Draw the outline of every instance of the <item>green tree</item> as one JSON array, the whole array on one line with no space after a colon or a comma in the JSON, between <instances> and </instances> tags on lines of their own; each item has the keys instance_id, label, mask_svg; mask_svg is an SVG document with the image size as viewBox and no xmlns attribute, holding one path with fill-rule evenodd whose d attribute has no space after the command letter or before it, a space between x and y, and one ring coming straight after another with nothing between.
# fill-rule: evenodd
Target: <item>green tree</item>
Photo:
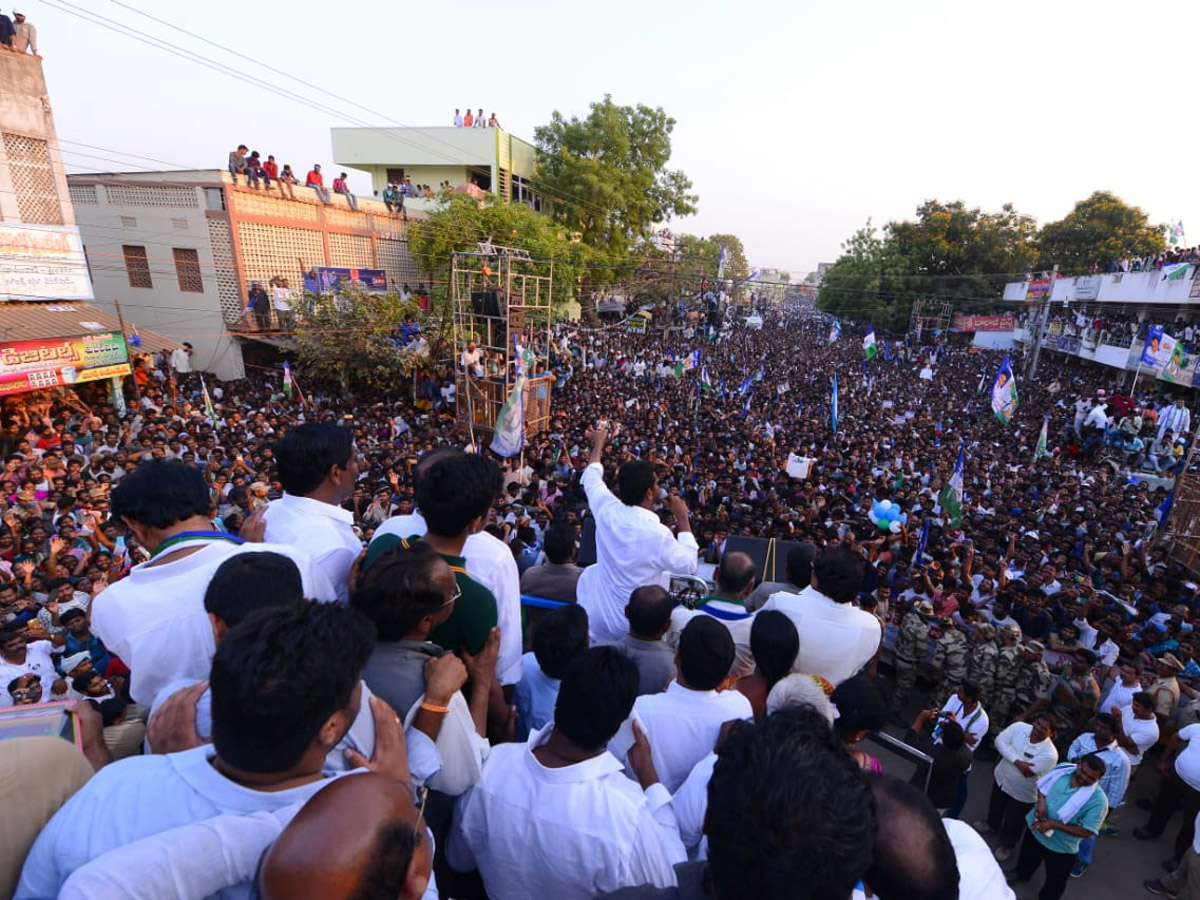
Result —
<instances>
[{"instance_id":1,"label":"green tree","mask_svg":"<svg viewBox=\"0 0 1200 900\"><path fill-rule=\"evenodd\" d=\"M1047 269L1057 263L1064 272L1080 273L1089 271L1092 266L1104 267L1111 262L1133 256L1144 256L1161 252L1165 246L1165 225L1151 225L1147 215L1140 207L1128 205L1111 192L1097 191L1077 204L1063 219L1045 224L1037 238L1038 268Z\"/></svg>"},{"instance_id":2,"label":"green tree","mask_svg":"<svg viewBox=\"0 0 1200 900\"><path fill-rule=\"evenodd\" d=\"M590 296L594 285L617 281L630 262L630 250L646 240L655 224L695 213L697 197L691 193L692 183L682 171L668 169L674 120L660 108L616 105L608 94L601 102L593 102L586 118L566 118L556 110L548 124L534 129L538 166L534 186L546 199L552 218L594 251L592 268L579 296L587 317L595 318Z\"/></svg>"},{"instance_id":3,"label":"green tree","mask_svg":"<svg viewBox=\"0 0 1200 900\"><path fill-rule=\"evenodd\" d=\"M874 322L881 331L897 332L906 330L913 300L906 295L897 296L890 286L911 270L911 263L900 256L869 219L865 226L856 231L842 246L842 254L826 272L817 297L817 308L840 318Z\"/></svg>"},{"instance_id":4,"label":"green tree","mask_svg":"<svg viewBox=\"0 0 1200 900\"><path fill-rule=\"evenodd\" d=\"M397 294L377 295L358 288L336 295L305 292L296 303L297 323L295 335L300 362L304 369L317 375L335 380L347 391L355 381L382 388L394 388L398 380L411 373L421 359L414 354L400 352L393 340L406 313L416 313L418 309L415 300L402 301Z\"/></svg>"}]
</instances>

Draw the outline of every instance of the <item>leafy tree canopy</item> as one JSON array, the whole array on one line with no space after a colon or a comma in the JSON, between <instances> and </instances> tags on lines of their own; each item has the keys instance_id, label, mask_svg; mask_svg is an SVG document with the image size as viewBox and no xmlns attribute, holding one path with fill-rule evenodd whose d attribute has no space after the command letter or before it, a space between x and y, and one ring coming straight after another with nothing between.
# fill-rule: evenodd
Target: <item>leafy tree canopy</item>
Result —
<instances>
[{"instance_id":1,"label":"leafy tree canopy","mask_svg":"<svg viewBox=\"0 0 1200 900\"><path fill-rule=\"evenodd\" d=\"M1098 191L1078 203L1062 220L1046 223L1037 239L1038 268L1048 269L1057 263L1064 272L1087 272L1093 266L1105 267L1109 263L1124 258L1156 254L1164 249L1165 225L1151 225L1145 212L1139 207L1129 205L1110 192Z\"/></svg>"}]
</instances>

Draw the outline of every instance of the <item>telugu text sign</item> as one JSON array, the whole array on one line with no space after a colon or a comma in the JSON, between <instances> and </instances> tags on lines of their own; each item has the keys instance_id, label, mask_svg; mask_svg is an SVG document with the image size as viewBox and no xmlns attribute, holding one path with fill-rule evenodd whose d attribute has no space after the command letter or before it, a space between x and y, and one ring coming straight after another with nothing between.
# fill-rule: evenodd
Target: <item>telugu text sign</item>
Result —
<instances>
[{"instance_id":1,"label":"telugu text sign","mask_svg":"<svg viewBox=\"0 0 1200 900\"><path fill-rule=\"evenodd\" d=\"M64 226L0 224L0 300L63 299L92 300L93 292L81 238L77 228Z\"/></svg>"},{"instance_id":2,"label":"telugu text sign","mask_svg":"<svg viewBox=\"0 0 1200 900\"><path fill-rule=\"evenodd\" d=\"M130 373L127 347L122 335L112 332L66 338L24 341L0 345L0 395L97 380L115 375L123 376Z\"/></svg>"}]
</instances>

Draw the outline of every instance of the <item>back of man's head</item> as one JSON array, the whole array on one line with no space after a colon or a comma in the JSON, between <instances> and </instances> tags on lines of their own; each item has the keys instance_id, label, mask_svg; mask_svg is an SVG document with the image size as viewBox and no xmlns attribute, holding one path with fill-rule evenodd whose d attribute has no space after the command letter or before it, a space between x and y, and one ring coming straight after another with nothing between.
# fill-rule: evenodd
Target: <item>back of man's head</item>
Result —
<instances>
[{"instance_id":1,"label":"back of man's head","mask_svg":"<svg viewBox=\"0 0 1200 900\"><path fill-rule=\"evenodd\" d=\"M437 459L421 477L416 488L417 505L426 521L430 534L442 537L456 537L463 534L473 520L486 516L490 507L502 491L503 474L495 463L483 455L462 453Z\"/></svg>"},{"instance_id":2,"label":"back of man's head","mask_svg":"<svg viewBox=\"0 0 1200 900\"><path fill-rule=\"evenodd\" d=\"M617 494L622 503L628 506L638 506L644 501L646 493L654 486L656 479L656 474L654 466L651 462L644 460L636 460L623 463L617 473Z\"/></svg>"},{"instance_id":3,"label":"back of man's head","mask_svg":"<svg viewBox=\"0 0 1200 900\"><path fill-rule=\"evenodd\" d=\"M723 555L715 573L716 586L726 596L739 597L749 589L754 583L757 571L754 561L746 552L734 551Z\"/></svg>"},{"instance_id":4,"label":"back of man's head","mask_svg":"<svg viewBox=\"0 0 1200 900\"><path fill-rule=\"evenodd\" d=\"M389 535L379 539L389 545L395 540L395 548L387 549L370 559L370 565L365 565L351 600L351 607L364 614L376 627L378 640L389 642L400 641L412 633L423 618L437 613L446 603L443 589L434 581L437 571L444 571L446 565L438 553L426 544L418 541L407 543Z\"/></svg>"},{"instance_id":5,"label":"back of man's head","mask_svg":"<svg viewBox=\"0 0 1200 900\"><path fill-rule=\"evenodd\" d=\"M234 554L224 561L213 575L205 591L204 609L229 627L235 626L249 615L259 610L278 607L297 606L304 601L302 579L296 563L282 554L271 552L248 552Z\"/></svg>"},{"instance_id":6,"label":"back of man's head","mask_svg":"<svg viewBox=\"0 0 1200 900\"><path fill-rule=\"evenodd\" d=\"M715 690L727 677L735 659L736 649L730 632L719 620L707 615L699 615L691 619L680 634L678 652L678 662L679 674L686 686L699 691Z\"/></svg>"},{"instance_id":7,"label":"back of man's head","mask_svg":"<svg viewBox=\"0 0 1200 900\"><path fill-rule=\"evenodd\" d=\"M320 897L324 900L359 900L363 898L420 898L428 884L432 858L429 840L407 784L370 771L339 777L308 800L264 856L258 878L263 900L287 900L300 896Z\"/></svg>"},{"instance_id":8,"label":"back of man's head","mask_svg":"<svg viewBox=\"0 0 1200 900\"><path fill-rule=\"evenodd\" d=\"M815 545L806 542L790 550L786 558L786 571L788 582L801 588L810 586L814 558L816 550Z\"/></svg>"},{"instance_id":9,"label":"back of man's head","mask_svg":"<svg viewBox=\"0 0 1200 900\"><path fill-rule=\"evenodd\" d=\"M555 728L580 748L591 751L600 749L614 736L631 711L638 692L639 677L636 665L612 646L592 647L579 654L567 667L562 679L555 706Z\"/></svg>"},{"instance_id":10,"label":"back of man's head","mask_svg":"<svg viewBox=\"0 0 1200 900\"><path fill-rule=\"evenodd\" d=\"M709 870L716 900L752 897L761 900L848 898L870 863L876 828L873 800L860 770L833 735L826 719L809 707L778 711L759 724L737 723L722 746L709 785L704 830L709 842Z\"/></svg>"},{"instance_id":11,"label":"back of man's head","mask_svg":"<svg viewBox=\"0 0 1200 900\"><path fill-rule=\"evenodd\" d=\"M678 603L665 589L658 585L647 585L637 588L632 592L625 611L630 624L630 633L638 637L655 639L661 636L669 625L672 611Z\"/></svg>"},{"instance_id":12,"label":"back of man's head","mask_svg":"<svg viewBox=\"0 0 1200 900\"><path fill-rule=\"evenodd\" d=\"M375 628L358 612L331 604L307 603L295 607L259 610L226 633L213 658L210 677L214 745L221 760L244 771L258 773L283 773L295 766L333 714L347 709L375 641Z\"/></svg>"},{"instance_id":13,"label":"back of man's head","mask_svg":"<svg viewBox=\"0 0 1200 900\"><path fill-rule=\"evenodd\" d=\"M290 429L273 447L279 479L285 492L294 496L305 496L312 493L323 483L333 467L347 468L353 452L354 433L351 429L327 423L307 423Z\"/></svg>"},{"instance_id":14,"label":"back of man's head","mask_svg":"<svg viewBox=\"0 0 1200 900\"><path fill-rule=\"evenodd\" d=\"M565 673L569 663L588 647L588 617L586 611L576 604L569 604L544 614L534 627L532 642L536 660L544 674L553 679L561 679Z\"/></svg>"},{"instance_id":15,"label":"back of man's head","mask_svg":"<svg viewBox=\"0 0 1200 900\"><path fill-rule=\"evenodd\" d=\"M568 523L560 522L552 525L547 529L543 541L543 549L550 563L555 564L566 564L570 562L575 551L575 528Z\"/></svg>"},{"instance_id":16,"label":"back of man's head","mask_svg":"<svg viewBox=\"0 0 1200 900\"><path fill-rule=\"evenodd\" d=\"M813 575L816 579L816 586L819 591L838 603L848 603L857 595L862 583L865 567L864 559L859 553L844 547L835 547L826 550L816 557L813 563Z\"/></svg>"},{"instance_id":17,"label":"back of man's head","mask_svg":"<svg viewBox=\"0 0 1200 900\"><path fill-rule=\"evenodd\" d=\"M880 900L955 900L958 896L959 874L954 848L937 812L919 789L888 775L869 775L868 780L875 802L878 826L873 859L862 879Z\"/></svg>"},{"instance_id":18,"label":"back of man's head","mask_svg":"<svg viewBox=\"0 0 1200 900\"><path fill-rule=\"evenodd\" d=\"M149 528L164 529L193 517L209 515L213 501L201 470L177 460L152 460L142 464L122 478L113 489L110 507L112 516L118 519L127 519Z\"/></svg>"}]
</instances>

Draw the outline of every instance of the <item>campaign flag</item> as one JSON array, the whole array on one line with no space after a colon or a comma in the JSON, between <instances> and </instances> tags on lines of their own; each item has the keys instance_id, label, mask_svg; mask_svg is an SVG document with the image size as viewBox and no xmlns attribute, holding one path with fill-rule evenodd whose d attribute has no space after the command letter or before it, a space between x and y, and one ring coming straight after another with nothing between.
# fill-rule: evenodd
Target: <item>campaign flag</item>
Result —
<instances>
[{"instance_id":1,"label":"campaign flag","mask_svg":"<svg viewBox=\"0 0 1200 900\"><path fill-rule=\"evenodd\" d=\"M713 390L713 386L709 378L706 365L701 370L700 386L702 391L710 394Z\"/></svg>"},{"instance_id":2,"label":"campaign flag","mask_svg":"<svg viewBox=\"0 0 1200 900\"><path fill-rule=\"evenodd\" d=\"M873 324L868 325L868 329L863 341L865 360L869 361L877 354L878 350Z\"/></svg>"},{"instance_id":3,"label":"campaign flag","mask_svg":"<svg viewBox=\"0 0 1200 900\"><path fill-rule=\"evenodd\" d=\"M202 374L200 377L201 382L203 399L206 416L216 425L217 419L216 414Z\"/></svg>"},{"instance_id":4,"label":"campaign flag","mask_svg":"<svg viewBox=\"0 0 1200 900\"><path fill-rule=\"evenodd\" d=\"M1159 515L1159 528L1165 528L1171 512L1176 491L1172 490L1157 508L1156 511Z\"/></svg>"},{"instance_id":5,"label":"campaign flag","mask_svg":"<svg viewBox=\"0 0 1200 900\"><path fill-rule=\"evenodd\" d=\"M1011 367L1009 357L1006 355L1000 367L993 385L991 403L994 414L1001 424L1006 425L1010 423L1018 404L1018 392L1014 374Z\"/></svg>"},{"instance_id":6,"label":"campaign flag","mask_svg":"<svg viewBox=\"0 0 1200 900\"><path fill-rule=\"evenodd\" d=\"M831 421L833 433L836 433L838 424L838 382L836 374L832 377L831 406Z\"/></svg>"},{"instance_id":7,"label":"campaign flag","mask_svg":"<svg viewBox=\"0 0 1200 900\"><path fill-rule=\"evenodd\" d=\"M294 382L289 362L285 360L283 363L283 391L290 400L293 396Z\"/></svg>"},{"instance_id":8,"label":"campaign flag","mask_svg":"<svg viewBox=\"0 0 1200 900\"><path fill-rule=\"evenodd\" d=\"M829 338L829 345L834 343L841 337L841 328L839 323L836 320L832 322Z\"/></svg>"},{"instance_id":9,"label":"campaign flag","mask_svg":"<svg viewBox=\"0 0 1200 900\"><path fill-rule=\"evenodd\" d=\"M884 349L884 355L885 361L891 362L893 358L891 352L890 342L885 341L883 345Z\"/></svg>"},{"instance_id":10,"label":"campaign flag","mask_svg":"<svg viewBox=\"0 0 1200 900\"><path fill-rule=\"evenodd\" d=\"M1164 331L1163 327L1155 325L1149 329L1140 359L1140 364L1155 370L1156 372L1164 368L1170 362L1176 343L1175 339Z\"/></svg>"},{"instance_id":11,"label":"campaign flag","mask_svg":"<svg viewBox=\"0 0 1200 900\"><path fill-rule=\"evenodd\" d=\"M675 377L681 377L686 369L686 365L684 360L680 360L675 363L674 371Z\"/></svg>"},{"instance_id":12,"label":"campaign flag","mask_svg":"<svg viewBox=\"0 0 1200 900\"><path fill-rule=\"evenodd\" d=\"M981 374L977 390L977 393L981 394L983 392L986 380L986 369Z\"/></svg>"},{"instance_id":13,"label":"campaign flag","mask_svg":"<svg viewBox=\"0 0 1200 900\"><path fill-rule=\"evenodd\" d=\"M911 565L918 566L923 564L930 528L930 520L926 519L923 525L916 550L915 551Z\"/></svg>"},{"instance_id":14,"label":"campaign flag","mask_svg":"<svg viewBox=\"0 0 1200 900\"><path fill-rule=\"evenodd\" d=\"M738 389L739 396L744 396L750 392L755 382L755 376L752 375L747 377Z\"/></svg>"},{"instance_id":15,"label":"campaign flag","mask_svg":"<svg viewBox=\"0 0 1200 900\"><path fill-rule=\"evenodd\" d=\"M508 397L497 414L493 439L489 448L505 459L518 454L523 446L525 437L524 428L525 419L524 408L524 379L518 376Z\"/></svg>"},{"instance_id":16,"label":"campaign flag","mask_svg":"<svg viewBox=\"0 0 1200 900\"><path fill-rule=\"evenodd\" d=\"M1192 268L1192 263L1173 263L1162 266L1162 280L1176 280L1180 281L1185 280Z\"/></svg>"},{"instance_id":17,"label":"campaign flag","mask_svg":"<svg viewBox=\"0 0 1200 900\"><path fill-rule=\"evenodd\" d=\"M775 437L775 428L769 418L765 421L764 431L768 438L773 440Z\"/></svg>"},{"instance_id":18,"label":"campaign flag","mask_svg":"<svg viewBox=\"0 0 1200 900\"><path fill-rule=\"evenodd\" d=\"M1173 226L1169 227L1169 244L1176 245L1184 241L1184 229L1181 219Z\"/></svg>"},{"instance_id":19,"label":"campaign flag","mask_svg":"<svg viewBox=\"0 0 1200 900\"><path fill-rule=\"evenodd\" d=\"M960 442L959 454L950 479L939 495L938 502L946 516L950 527L956 529L960 526L962 519L962 513L964 490L964 478L965 444Z\"/></svg>"},{"instance_id":20,"label":"campaign flag","mask_svg":"<svg viewBox=\"0 0 1200 900\"><path fill-rule=\"evenodd\" d=\"M751 402L753 398L753 393L749 393L746 397L742 410L740 418L745 419L750 412Z\"/></svg>"},{"instance_id":21,"label":"campaign flag","mask_svg":"<svg viewBox=\"0 0 1200 900\"><path fill-rule=\"evenodd\" d=\"M1034 459L1035 463L1039 458L1051 456L1048 450L1048 429L1049 415L1045 415L1043 424L1034 453Z\"/></svg>"},{"instance_id":22,"label":"campaign flag","mask_svg":"<svg viewBox=\"0 0 1200 900\"><path fill-rule=\"evenodd\" d=\"M724 273L727 262L727 250L723 243L720 247L719 261L718 265L717 280L720 281L724 279Z\"/></svg>"},{"instance_id":23,"label":"campaign flag","mask_svg":"<svg viewBox=\"0 0 1200 900\"><path fill-rule=\"evenodd\" d=\"M685 371L691 370L699 366L700 362L700 350L696 349L687 357L683 361Z\"/></svg>"},{"instance_id":24,"label":"campaign flag","mask_svg":"<svg viewBox=\"0 0 1200 900\"><path fill-rule=\"evenodd\" d=\"M753 281L757 278L759 274L759 270L753 270L748 276L743 283L747 284Z\"/></svg>"}]
</instances>

